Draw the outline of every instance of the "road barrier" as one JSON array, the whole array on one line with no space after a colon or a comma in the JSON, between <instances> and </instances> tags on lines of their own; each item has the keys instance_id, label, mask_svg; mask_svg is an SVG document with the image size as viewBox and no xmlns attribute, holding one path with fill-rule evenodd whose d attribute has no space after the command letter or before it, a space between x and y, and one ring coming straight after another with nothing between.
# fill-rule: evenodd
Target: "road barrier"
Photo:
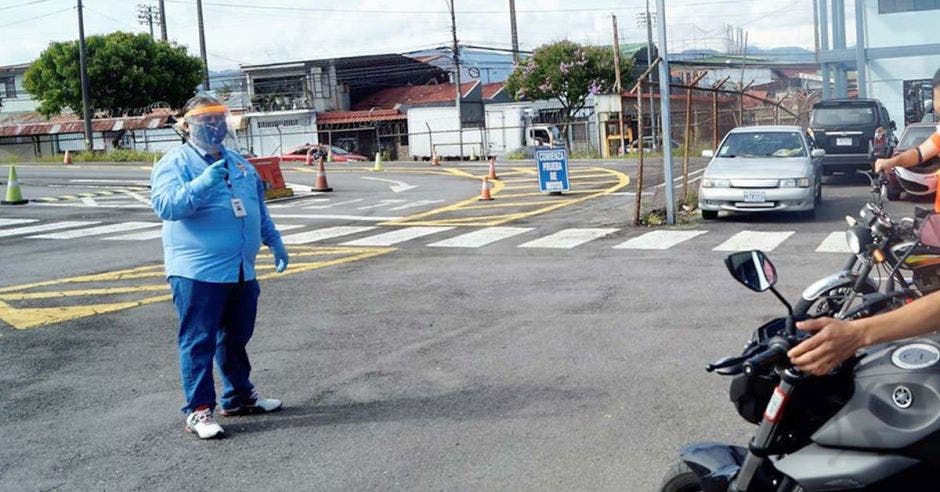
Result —
<instances>
[{"instance_id":1,"label":"road barrier","mask_svg":"<svg viewBox=\"0 0 940 492\"><path fill-rule=\"evenodd\" d=\"M256 169L265 184L265 200L290 197L294 194L292 189L286 186L280 167L281 159L277 157L248 158L248 160Z\"/></svg>"}]
</instances>

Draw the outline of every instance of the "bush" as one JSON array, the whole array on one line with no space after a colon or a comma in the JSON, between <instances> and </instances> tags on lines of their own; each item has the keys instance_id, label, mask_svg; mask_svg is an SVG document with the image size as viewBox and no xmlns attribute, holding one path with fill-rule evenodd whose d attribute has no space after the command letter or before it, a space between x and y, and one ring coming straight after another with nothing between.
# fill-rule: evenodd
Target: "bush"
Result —
<instances>
[{"instance_id":1,"label":"bush","mask_svg":"<svg viewBox=\"0 0 940 492\"><path fill-rule=\"evenodd\" d=\"M71 153L73 162L144 162L151 163L155 159L159 159L165 154L162 152L156 152L128 149L115 149L107 151L96 151L90 152L84 151ZM64 156L63 154L55 154L34 159L36 161L50 163L62 163ZM23 159L22 160L27 161L30 159Z\"/></svg>"}]
</instances>

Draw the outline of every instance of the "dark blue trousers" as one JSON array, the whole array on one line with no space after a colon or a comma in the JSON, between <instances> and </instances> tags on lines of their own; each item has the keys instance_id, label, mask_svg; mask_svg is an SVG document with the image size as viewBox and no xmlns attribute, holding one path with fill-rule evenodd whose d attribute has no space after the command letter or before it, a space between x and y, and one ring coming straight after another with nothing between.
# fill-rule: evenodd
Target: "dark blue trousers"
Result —
<instances>
[{"instance_id":1,"label":"dark blue trousers","mask_svg":"<svg viewBox=\"0 0 940 492\"><path fill-rule=\"evenodd\" d=\"M186 401L183 412L188 413L201 406L216 407L216 395L213 378L213 358L218 366L221 376L223 389L222 408L236 408L249 400L254 388L249 378L251 369L246 347L253 334L260 288L256 280L234 283L210 283L174 276L169 278L173 299L179 318L178 345L182 385Z\"/></svg>"}]
</instances>

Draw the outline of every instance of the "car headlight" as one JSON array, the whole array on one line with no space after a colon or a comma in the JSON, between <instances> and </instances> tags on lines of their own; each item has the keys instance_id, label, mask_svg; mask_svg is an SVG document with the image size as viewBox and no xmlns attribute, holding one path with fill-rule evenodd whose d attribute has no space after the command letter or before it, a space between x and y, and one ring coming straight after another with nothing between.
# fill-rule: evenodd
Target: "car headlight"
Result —
<instances>
[{"instance_id":1,"label":"car headlight","mask_svg":"<svg viewBox=\"0 0 940 492\"><path fill-rule=\"evenodd\" d=\"M702 188L730 188L730 181L726 179L702 179Z\"/></svg>"},{"instance_id":2,"label":"car headlight","mask_svg":"<svg viewBox=\"0 0 940 492\"><path fill-rule=\"evenodd\" d=\"M806 188L810 186L809 178L796 178L784 179L780 180L779 185L780 188Z\"/></svg>"}]
</instances>

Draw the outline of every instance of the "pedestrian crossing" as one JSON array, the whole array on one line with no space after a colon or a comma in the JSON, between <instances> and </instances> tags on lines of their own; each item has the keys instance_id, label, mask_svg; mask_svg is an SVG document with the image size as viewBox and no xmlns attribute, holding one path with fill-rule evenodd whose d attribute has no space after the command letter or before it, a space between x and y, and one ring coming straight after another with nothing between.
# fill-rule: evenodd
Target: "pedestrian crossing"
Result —
<instances>
[{"instance_id":1,"label":"pedestrian crossing","mask_svg":"<svg viewBox=\"0 0 940 492\"><path fill-rule=\"evenodd\" d=\"M744 251L758 249L767 252L778 250L785 245L792 245L802 252L845 254L849 252L843 231L822 232L770 231L719 231L700 229L656 230L634 234L621 228L567 228L552 230L534 227L474 227L347 225L323 227L308 223L285 223L276 225L286 245L324 244L338 246L369 247L414 246L458 250L477 249L490 246L526 249L565 250L587 247L607 248L620 251L666 251L686 247L704 248L719 252ZM128 221L108 224L95 221L45 221L38 219L0 218L0 240L101 240L113 243L159 241L161 237L161 222Z\"/></svg>"}]
</instances>

